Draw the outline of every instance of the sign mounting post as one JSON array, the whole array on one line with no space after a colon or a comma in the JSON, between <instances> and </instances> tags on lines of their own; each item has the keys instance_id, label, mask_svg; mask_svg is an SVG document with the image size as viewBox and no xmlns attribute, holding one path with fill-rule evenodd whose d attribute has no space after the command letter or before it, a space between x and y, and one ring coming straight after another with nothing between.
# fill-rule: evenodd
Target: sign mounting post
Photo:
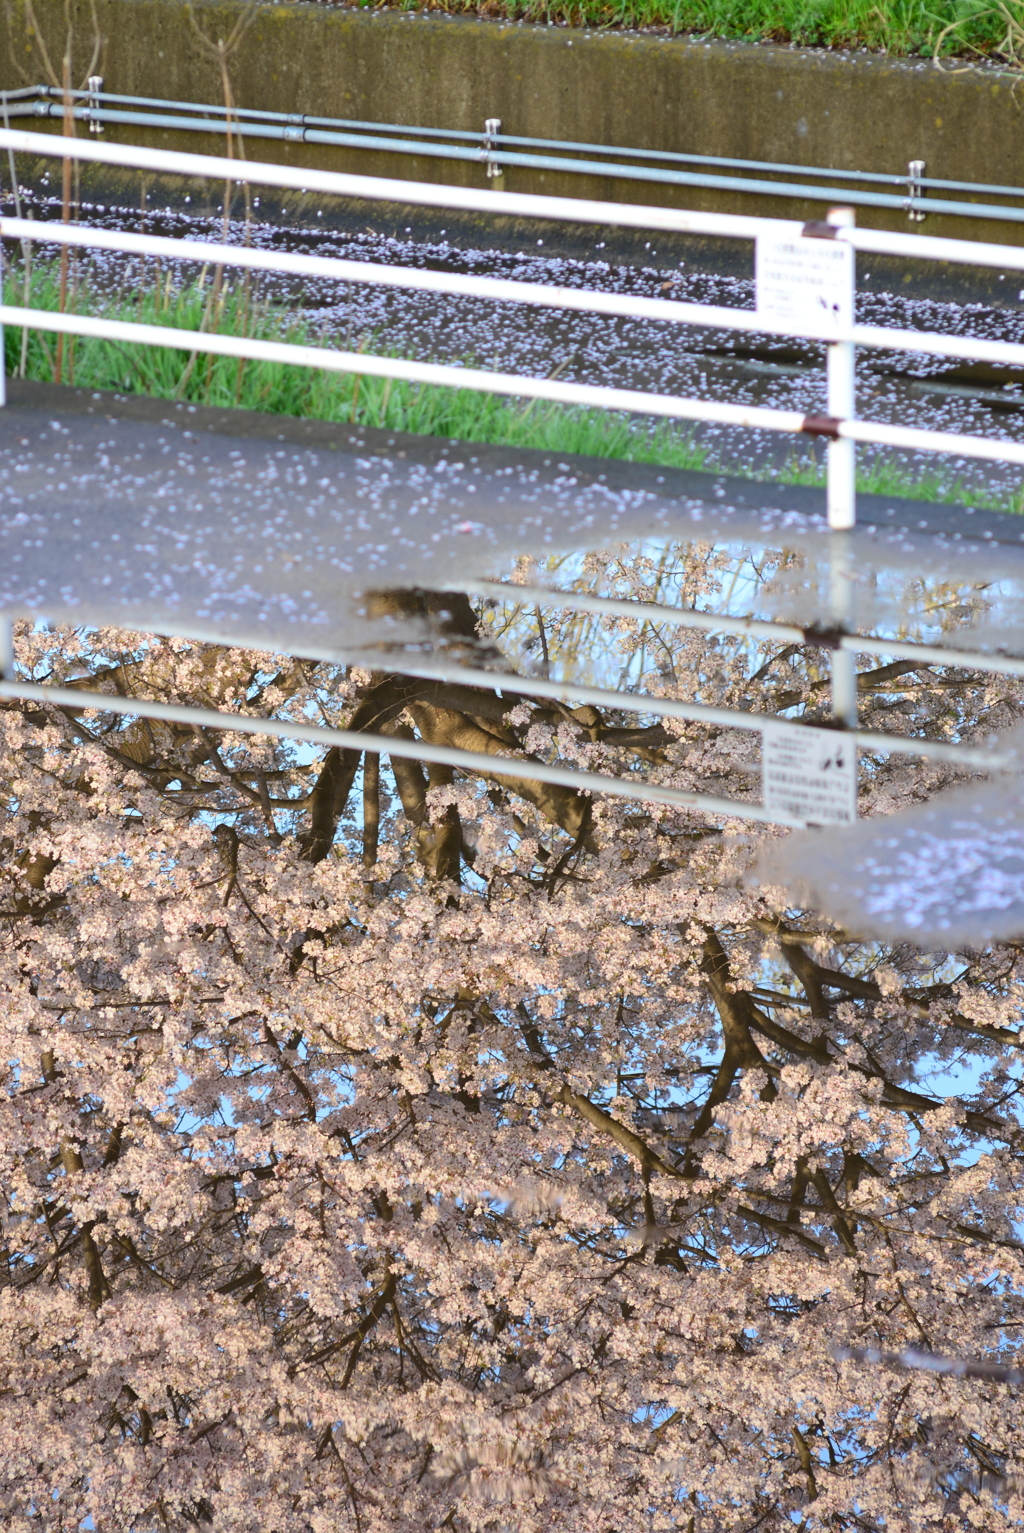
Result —
<instances>
[{"instance_id":1,"label":"sign mounting post","mask_svg":"<svg viewBox=\"0 0 1024 1533\"><path fill-rule=\"evenodd\" d=\"M854 225L854 210L838 208L829 211L827 224L805 225L805 232L795 235L766 234L757 236L755 257L756 311L768 324L793 334L812 337L828 343L827 370L827 415L838 421L851 419L855 412L855 360L853 343L848 338L854 322L855 254L852 245L832 232ZM827 444L829 526L835 529L850 529L855 523L855 443L837 438Z\"/></svg>"}]
</instances>

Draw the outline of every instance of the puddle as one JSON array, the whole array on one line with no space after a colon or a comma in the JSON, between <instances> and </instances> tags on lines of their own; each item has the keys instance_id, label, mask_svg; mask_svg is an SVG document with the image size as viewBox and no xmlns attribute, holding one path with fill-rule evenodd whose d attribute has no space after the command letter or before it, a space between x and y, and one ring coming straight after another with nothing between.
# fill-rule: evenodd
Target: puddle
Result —
<instances>
[{"instance_id":1,"label":"puddle","mask_svg":"<svg viewBox=\"0 0 1024 1533\"><path fill-rule=\"evenodd\" d=\"M704 357L731 362L740 371L783 377L802 377L823 365L820 355L815 355L810 346L800 351L794 348L782 346L744 347L740 344L729 347L708 347L700 354Z\"/></svg>"},{"instance_id":2,"label":"puddle","mask_svg":"<svg viewBox=\"0 0 1024 1533\"><path fill-rule=\"evenodd\" d=\"M917 397L942 396L972 401L997 412L1013 412L1024 408L1024 369L998 367L984 361L936 368L933 372L884 367L873 369L882 375L900 380Z\"/></svg>"},{"instance_id":3,"label":"puddle","mask_svg":"<svg viewBox=\"0 0 1024 1533\"><path fill-rule=\"evenodd\" d=\"M780 882L848 930L890 941L907 941L926 948L982 949L992 943L1018 938L1024 930L1024 839L1021 776L937 793L928 803L845 830L790 837L761 860L764 880Z\"/></svg>"},{"instance_id":4,"label":"puddle","mask_svg":"<svg viewBox=\"0 0 1024 1533\"><path fill-rule=\"evenodd\" d=\"M386 586L428 587L453 578L509 577L517 558L560 556L621 544L643 565L690 541L727 547L753 567L773 570L745 595L749 615L805 626L833 624L839 600L847 623L868 633L925 633L930 641L1017 647L1024 624L1024 519L863 495L857 529L839 541L826 530L822 492L700 472L392 434L361 428L75 391L73 405L58 389L14 382L6 420L17 428L0 445L0 474L6 487L1 606L93 622L114 603L125 626L146 622L164 631L198 631L236 643L339 656L370 644L363 596Z\"/></svg>"}]
</instances>

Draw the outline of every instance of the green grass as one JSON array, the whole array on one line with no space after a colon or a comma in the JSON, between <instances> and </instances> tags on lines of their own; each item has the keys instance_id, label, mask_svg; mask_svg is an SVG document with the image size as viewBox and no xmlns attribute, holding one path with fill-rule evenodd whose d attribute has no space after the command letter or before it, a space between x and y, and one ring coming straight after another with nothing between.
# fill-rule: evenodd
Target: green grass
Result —
<instances>
[{"instance_id":1,"label":"green grass","mask_svg":"<svg viewBox=\"0 0 1024 1533\"><path fill-rule=\"evenodd\" d=\"M710 450L693 441L693 428L668 421L648 424L631 417L597 410L517 400L456 389L327 372L304 367L191 354L165 348L78 337L65 339L62 381L91 389L132 393L214 407L233 407L491 444L692 469L718 470ZM139 289L136 298L96 294L86 285L79 286L69 306L82 313L198 331L205 318L208 329L302 344L318 344L306 320L284 309L250 302L244 286L222 293L214 306L211 284L192 283L179 289L156 281ZM859 491L930 501L968 501L983 509L1021 511L1020 496L970 493L943 478L941 469L926 468L911 474L884 462L866 466L858 475ZM32 379L55 380L56 336L5 327L6 371ZM30 275L30 307L57 310L59 292L56 263L37 264ZM823 485L823 469L793 461L779 469L751 472L748 477L768 482ZM9 266L3 286L6 303L25 303L24 274Z\"/></svg>"},{"instance_id":2,"label":"green grass","mask_svg":"<svg viewBox=\"0 0 1024 1533\"><path fill-rule=\"evenodd\" d=\"M439 9L455 13L602 28L649 28L721 38L744 39L831 48L867 48L897 55L931 54L937 49L943 55L970 54L1019 62L1019 28L1024 16L1024 0L1005 0L1005 8L978 0L830 0L424 0L395 0L403 9Z\"/></svg>"},{"instance_id":3,"label":"green grass","mask_svg":"<svg viewBox=\"0 0 1024 1533\"><path fill-rule=\"evenodd\" d=\"M1020 514L1024 513L1024 488L1004 491L965 485L961 480L949 480L940 458L911 472L888 460L863 461L864 448L855 483L858 493L937 503L963 503L979 509ZM752 473L748 476L763 482L771 481L793 485L824 487L826 482L824 464L812 465L792 461L773 471Z\"/></svg>"},{"instance_id":4,"label":"green grass","mask_svg":"<svg viewBox=\"0 0 1024 1533\"><path fill-rule=\"evenodd\" d=\"M199 355L193 364L185 351L78 338L66 341L62 381L87 388L136 393L215 407L233 407L466 440L691 468L704 467L707 454L692 442L692 431L666 421L646 431L630 418L601 411L515 400L456 389L327 372L295 366ZM111 318L197 330L210 305L210 291L193 284L169 293L154 285L143 290L135 300L98 298L82 286L72 306L80 313L102 313ZM219 332L317 345L306 321L281 310L248 304L241 288L222 295L214 326ZM29 330L24 376L45 382L54 380L56 337ZM55 267L37 267L31 278L31 307L57 310L58 286ZM5 337L7 372L21 372L22 332L7 326ZM11 270L5 283L5 302L24 303L22 275Z\"/></svg>"}]
</instances>

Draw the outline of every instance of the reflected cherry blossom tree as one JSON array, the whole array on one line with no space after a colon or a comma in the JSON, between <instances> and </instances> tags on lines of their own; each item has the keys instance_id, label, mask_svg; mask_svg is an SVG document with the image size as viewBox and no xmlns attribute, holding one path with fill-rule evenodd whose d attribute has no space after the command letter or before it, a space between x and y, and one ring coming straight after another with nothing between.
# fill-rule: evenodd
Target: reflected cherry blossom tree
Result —
<instances>
[{"instance_id":1,"label":"reflected cherry blossom tree","mask_svg":"<svg viewBox=\"0 0 1024 1533\"><path fill-rule=\"evenodd\" d=\"M1021 1520L1024 1431L1004 1369L1017 1367L1022 1303L1021 950L1012 939L959 954L854 938L749 878L760 849L784 833L666 808L592 799L530 781L530 759L555 759L756 798L756 734L545 704L469 688L111 631L59 632L19 625L17 663L38 679L451 743L521 758L478 778L396 760L24 703L2 704L0 1193L4 1233L0 1327L0 1506L11 1530L422 1533L429 1529L628 1533L1003 1528ZM824 655L613 619L590 622L412 594L391 599L431 620L449 647L485 640L523 671L579 662L657 691L797 717L828 709ZM874 662L861 676L863 717L895 730L984 738L1021 715L1016 682ZM707 604L726 597L736 573L698 547L645 558L610 554L575 569L581 588L613 580L648 601L671 587ZM861 813L889 815L953 784L953 769L879 757L863 764ZM871 1364L874 1353L972 1359L961 1371Z\"/></svg>"}]
</instances>

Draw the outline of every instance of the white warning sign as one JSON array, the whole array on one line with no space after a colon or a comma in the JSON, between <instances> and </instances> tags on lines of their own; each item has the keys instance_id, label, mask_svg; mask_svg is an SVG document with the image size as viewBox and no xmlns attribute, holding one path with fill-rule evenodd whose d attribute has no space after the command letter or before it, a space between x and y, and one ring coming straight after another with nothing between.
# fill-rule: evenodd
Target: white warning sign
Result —
<instances>
[{"instance_id":1,"label":"white warning sign","mask_svg":"<svg viewBox=\"0 0 1024 1533\"><path fill-rule=\"evenodd\" d=\"M763 731L763 802L770 813L819 825L852 823L857 818L857 752L855 743L841 731L818 729L795 724L790 726L774 726Z\"/></svg>"},{"instance_id":2,"label":"white warning sign","mask_svg":"<svg viewBox=\"0 0 1024 1533\"><path fill-rule=\"evenodd\" d=\"M798 235L786 238L766 234L756 238L755 270L757 315L768 324L824 340L844 336L852 326L854 314L854 249L847 241Z\"/></svg>"}]
</instances>

